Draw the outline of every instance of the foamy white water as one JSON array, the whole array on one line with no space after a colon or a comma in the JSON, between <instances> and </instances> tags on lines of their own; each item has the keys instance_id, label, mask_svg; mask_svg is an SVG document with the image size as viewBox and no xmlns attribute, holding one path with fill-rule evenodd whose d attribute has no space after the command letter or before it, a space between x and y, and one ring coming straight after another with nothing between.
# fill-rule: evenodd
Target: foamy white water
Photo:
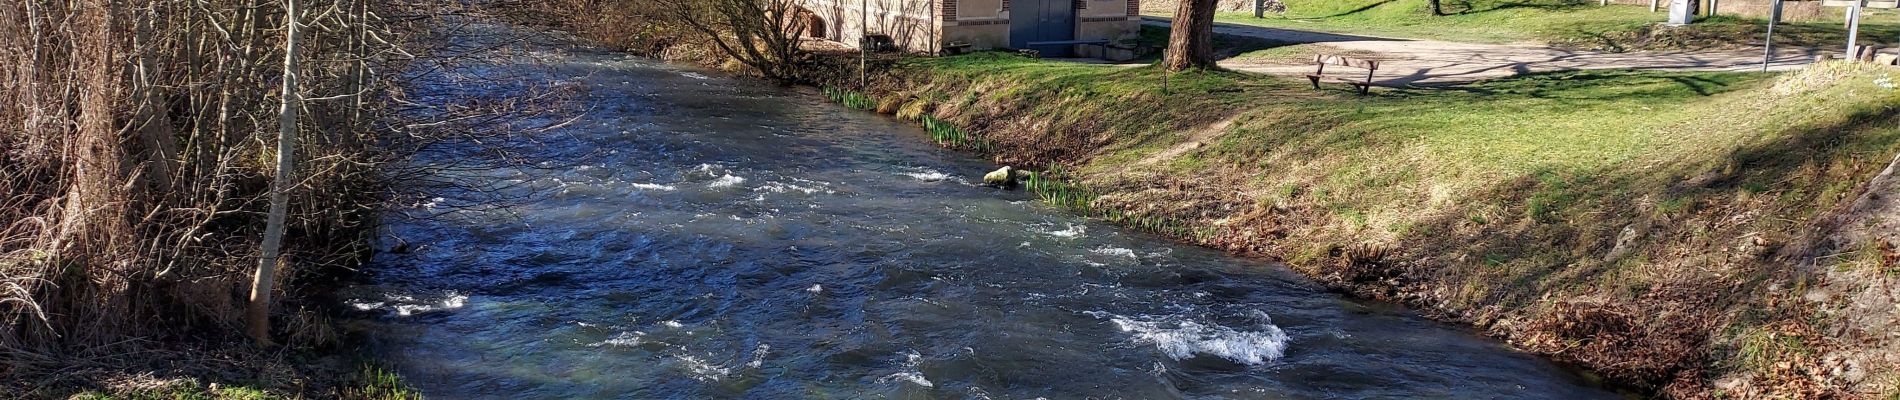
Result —
<instances>
[{"instance_id":1,"label":"foamy white water","mask_svg":"<svg viewBox=\"0 0 1900 400\"><path fill-rule=\"evenodd\" d=\"M369 300L361 299L346 301L346 304L360 311L382 310L391 312L398 316L409 316L431 312L458 309L465 306L469 296L455 292L448 292L433 298L421 297L403 294L384 294L381 300Z\"/></svg>"},{"instance_id":2,"label":"foamy white water","mask_svg":"<svg viewBox=\"0 0 1900 400\"><path fill-rule=\"evenodd\" d=\"M1173 360L1182 360L1202 355L1214 356L1237 363L1252 366L1263 365L1283 357L1289 337L1280 328L1264 321L1244 330L1209 323L1205 324L1187 320L1133 318L1102 313L1091 313L1099 318L1105 317L1122 332L1130 333L1135 341L1151 345Z\"/></svg>"},{"instance_id":3,"label":"foamy white water","mask_svg":"<svg viewBox=\"0 0 1900 400\"><path fill-rule=\"evenodd\" d=\"M1037 232L1051 236L1062 238L1073 238L1080 237L1086 234L1086 226L1077 224L1067 224L1067 228L1060 230L1056 230L1038 229Z\"/></svg>"},{"instance_id":4,"label":"foamy white water","mask_svg":"<svg viewBox=\"0 0 1900 400\"><path fill-rule=\"evenodd\" d=\"M713 364L705 360L689 355L681 355L676 357L679 362L684 365L695 379L702 381L719 381L726 377L730 374L730 369L725 367Z\"/></svg>"},{"instance_id":5,"label":"foamy white water","mask_svg":"<svg viewBox=\"0 0 1900 400\"><path fill-rule=\"evenodd\" d=\"M633 332L624 332L618 333L613 337L601 342L590 344L589 347L632 347L637 346L643 342L644 332L635 331Z\"/></svg>"},{"instance_id":6,"label":"foamy white water","mask_svg":"<svg viewBox=\"0 0 1900 400\"><path fill-rule=\"evenodd\" d=\"M1091 251L1097 254L1110 256L1125 257L1133 259L1138 257L1136 252L1132 249L1116 247L1102 247Z\"/></svg>"},{"instance_id":7,"label":"foamy white water","mask_svg":"<svg viewBox=\"0 0 1900 400\"><path fill-rule=\"evenodd\" d=\"M722 188L735 186L746 181L745 178L734 175L722 175L708 184L708 187L715 188Z\"/></svg>"},{"instance_id":8,"label":"foamy white water","mask_svg":"<svg viewBox=\"0 0 1900 400\"><path fill-rule=\"evenodd\" d=\"M911 352L906 355L906 361L903 368L906 370L891 374L879 379L877 383L884 383L892 381L903 381L927 388L935 388L934 383L928 380L918 368L921 364L922 359L921 354L915 352Z\"/></svg>"}]
</instances>

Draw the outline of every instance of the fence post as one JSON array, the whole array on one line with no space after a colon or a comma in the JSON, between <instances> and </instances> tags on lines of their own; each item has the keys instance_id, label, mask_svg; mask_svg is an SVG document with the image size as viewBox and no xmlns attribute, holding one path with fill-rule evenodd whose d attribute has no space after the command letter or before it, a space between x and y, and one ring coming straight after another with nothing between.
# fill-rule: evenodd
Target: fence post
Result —
<instances>
[{"instance_id":1,"label":"fence post","mask_svg":"<svg viewBox=\"0 0 1900 400\"><path fill-rule=\"evenodd\" d=\"M1848 21L1847 54L1850 62L1858 62L1860 55L1858 51L1858 37L1859 29L1861 24L1862 6L1866 0L1857 1L1847 9L1849 14Z\"/></svg>"},{"instance_id":2,"label":"fence post","mask_svg":"<svg viewBox=\"0 0 1900 400\"><path fill-rule=\"evenodd\" d=\"M1254 17L1258 19L1259 18L1264 18L1265 8L1265 4L1266 0L1254 0Z\"/></svg>"},{"instance_id":3,"label":"fence post","mask_svg":"<svg viewBox=\"0 0 1900 400\"><path fill-rule=\"evenodd\" d=\"M1774 53L1774 42L1773 40L1775 28L1782 17L1783 9L1783 0L1774 0L1773 3L1770 18L1770 22L1767 28L1767 34L1764 48L1764 56L1762 64L1762 72L1767 72L1773 59Z\"/></svg>"}]
</instances>

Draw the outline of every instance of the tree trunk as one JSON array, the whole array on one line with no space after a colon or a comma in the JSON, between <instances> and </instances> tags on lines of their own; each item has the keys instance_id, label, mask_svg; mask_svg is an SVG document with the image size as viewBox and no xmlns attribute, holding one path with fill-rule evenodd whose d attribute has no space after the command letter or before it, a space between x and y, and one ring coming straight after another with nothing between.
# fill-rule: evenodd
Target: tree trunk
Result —
<instances>
[{"instance_id":1,"label":"tree trunk","mask_svg":"<svg viewBox=\"0 0 1900 400\"><path fill-rule=\"evenodd\" d=\"M1441 16L1445 15L1442 8L1441 0L1429 0L1428 3L1430 12L1435 16Z\"/></svg>"},{"instance_id":2,"label":"tree trunk","mask_svg":"<svg viewBox=\"0 0 1900 400\"><path fill-rule=\"evenodd\" d=\"M1216 8L1216 0L1182 0L1179 4L1172 23L1169 44L1163 64L1167 70L1176 72L1192 68L1205 69L1214 65L1212 39L1213 20Z\"/></svg>"},{"instance_id":3,"label":"tree trunk","mask_svg":"<svg viewBox=\"0 0 1900 400\"><path fill-rule=\"evenodd\" d=\"M270 196L270 207L264 239L247 310L247 324L250 336L260 345L271 345L269 324L271 296L274 285L274 272L280 261L282 239L284 235L289 191L295 186L294 171L294 153L297 136L297 123L300 100L298 90L298 46L299 34L297 0L285 0L286 18L285 57L282 84L282 101L279 118L279 131L277 155L277 169Z\"/></svg>"}]
</instances>

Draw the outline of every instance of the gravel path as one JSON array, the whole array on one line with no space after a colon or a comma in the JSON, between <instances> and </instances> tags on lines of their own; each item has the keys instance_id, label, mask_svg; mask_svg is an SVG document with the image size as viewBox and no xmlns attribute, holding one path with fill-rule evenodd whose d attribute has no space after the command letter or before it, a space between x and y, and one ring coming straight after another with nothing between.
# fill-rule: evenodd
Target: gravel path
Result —
<instances>
[{"instance_id":1,"label":"gravel path","mask_svg":"<svg viewBox=\"0 0 1900 400\"><path fill-rule=\"evenodd\" d=\"M1762 49L1742 50L1643 52L1617 53L1558 49L1544 46L1459 43L1433 40L1384 38L1216 23L1215 34L1257 38L1293 44L1317 43L1330 48L1325 51L1380 60L1382 65L1374 78L1375 83L1388 86L1450 84L1529 73L1585 69L1634 69L1690 71L1748 71L1761 69ZM1254 58L1224 60L1219 64L1227 69L1278 75L1299 76L1313 72L1314 67L1310 60L1278 60ZM1770 68L1776 70L1798 69L1812 63L1820 49L1777 49L1777 56ZM1168 27L1168 19L1148 17L1142 23L1152 26Z\"/></svg>"}]
</instances>

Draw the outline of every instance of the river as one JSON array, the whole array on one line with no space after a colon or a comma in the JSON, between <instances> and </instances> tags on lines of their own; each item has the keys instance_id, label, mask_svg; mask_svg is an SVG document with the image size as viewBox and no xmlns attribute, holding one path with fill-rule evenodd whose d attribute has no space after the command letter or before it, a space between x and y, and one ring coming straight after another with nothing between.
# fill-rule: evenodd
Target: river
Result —
<instances>
[{"instance_id":1,"label":"river","mask_svg":"<svg viewBox=\"0 0 1900 400\"><path fill-rule=\"evenodd\" d=\"M994 166L970 155L934 147L924 131L900 121L827 103L812 89L782 87L555 41L511 46L515 56L457 73L515 73L579 88L585 113L571 125L537 136L531 164L445 173L489 190L454 192L396 211L387 222L384 252L374 256L368 282L348 290L345 304L360 311L380 359L425 393L438 398L974 398L1014 399L1323 398L1615 398L1561 367L1458 328L1431 322L1400 307L1336 295L1278 264L1182 245L1064 212L1019 193L971 184ZM513 86L485 87L507 97Z\"/></svg>"}]
</instances>

